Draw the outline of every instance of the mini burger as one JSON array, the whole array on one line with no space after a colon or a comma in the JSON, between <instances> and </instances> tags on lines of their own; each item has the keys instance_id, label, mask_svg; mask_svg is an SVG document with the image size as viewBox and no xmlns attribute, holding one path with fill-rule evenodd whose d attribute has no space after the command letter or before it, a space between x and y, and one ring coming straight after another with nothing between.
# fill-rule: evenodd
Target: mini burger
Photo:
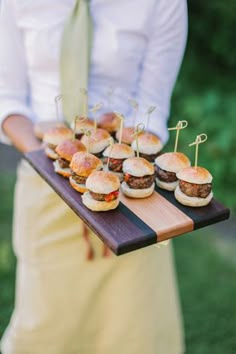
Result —
<instances>
[{"instance_id":1,"label":"mini burger","mask_svg":"<svg viewBox=\"0 0 236 354\"><path fill-rule=\"evenodd\" d=\"M118 116L113 112L108 112L110 113L106 113L101 116L98 122L98 127L104 129L108 132L114 137L115 137L116 132L120 127L120 120Z\"/></svg>"},{"instance_id":2,"label":"mini burger","mask_svg":"<svg viewBox=\"0 0 236 354\"><path fill-rule=\"evenodd\" d=\"M133 157L124 161L123 166L124 177L124 181L121 185L122 192L127 196L133 198L144 198L149 196L153 193L155 185L154 183L155 177L155 173L154 166L148 161L141 157Z\"/></svg>"},{"instance_id":3,"label":"mini burger","mask_svg":"<svg viewBox=\"0 0 236 354\"><path fill-rule=\"evenodd\" d=\"M80 151L82 152L86 151L86 147L78 140L66 140L57 145L55 151L59 157L58 159L53 162L54 166L55 172L67 178L71 176L71 171L69 166L73 156L75 153Z\"/></svg>"},{"instance_id":4,"label":"mini burger","mask_svg":"<svg viewBox=\"0 0 236 354\"><path fill-rule=\"evenodd\" d=\"M184 168L189 167L191 163L187 156L182 153L178 152L169 152L161 155L156 158L155 160L156 180L157 186L163 189L170 191L174 191L178 183L177 173Z\"/></svg>"},{"instance_id":5,"label":"mini burger","mask_svg":"<svg viewBox=\"0 0 236 354\"><path fill-rule=\"evenodd\" d=\"M51 121L44 121L40 122L36 122L33 128L35 136L40 140L43 140L44 134L49 131L48 130L52 128L64 126L65 128L65 124L63 122Z\"/></svg>"},{"instance_id":6,"label":"mini burger","mask_svg":"<svg viewBox=\"0 0 236 354\"><path fill-rule=\"evenodd\" d=\"M211 199L213 198L212 187L212 176L209 171L202 167L188 167L183 169L177 173L177 178L179 179L179 183L175 190L175 198L182 204L187 206L196 207L204 206L210 203Z\"/></svg>"},{"instance_id":7,"label":"mini burger","mask_svg":"<svg viewBox=\"0 0 236 354\"><path fill-rule=\"evenodd\" d=\"M155 135L151 133L145 132L144 132L139 135L138 136L138 143L140 156L153 163L155 159L159 153L163 146L163 145L160 139ZM137 151L137 147L136 140L134 140L131 145L134 150Z\"/></svg>"},{"instance_id":8,"label":"mini burger","mask_svg":"<svg viewBox=\"0 0 236 354\"><path fill-rule=\"evenodd\" d=\"M127 158L134 157L134 153L133 149L129 146L121 143L122 144L115 144L111 146L108 146L103 153L104 158L105 156L104 163L108 163L107 162L109 158L109 163L108 167L110 171L116 174L122 181L123 177L123 163Z\"/></svg>"},{"instance_id":9,"label":"mini burger","mask_svg":"<svg viewBox=\"0 0 236 354\"><path fill-rule=\"evenodd\" d=\"M134 139L134 135L135 129L134 127L124 127L122 133L121 142L127 144L127 145L131 145ZM115 136L117 141L119 141L120 135L120 130L118 130Z\"/></svg>"},{"instance_id":10,"label":"mini burger","mask_svg":"<svg viewBox=\"0 0 236 354\"><path fill-rule=\"evenodd\" d=\"M45 152L48 157L54 160L55 160L59 157L55 151L56 147L63 141L67 140L71 140L73 137L73 132L69 128L61 126L62 127L55 127L50 129L44 134L43 141L45 144Z\"/></svg>"},{"instance_id":11,"label":"mini burger","mask_svg":"<svg viewBox=\"0 0 236 354\"><path fill-rule=\"evenodd\" d=\"M87 190L85 186L86 181L88 177L93 171L100 170L104 167L100 159L93 155L89 153L85 152L78 152L73 155L70 165L71 171L71 176L69 177L69 181L72 187L77 191L81 193L83 193Z\"/></svg>"},{"instance_id":12,"label":"mini burger","mask_svg":"<svg viewBox=\"0 0 236 354\"><path fill-rule=\"evenodd\" d=\"M77 139L81 139L84 134L84 131L87 130L92 130L94 127L94 122L92 120L88 119L82 120L84 118L81 118L81 121L79 118L76 122L75 131L75 136ZM74 129L74 121L71 125L71 128Z\"/></svg>"},{"instance_id":13,"label":"mini burger","mask_svg":"<svg viewBox=\"0 0 236 354\"><path fill-rule=\"evenodd\" d=\"M109 144L111 136L110 135L106 130L102 129L92 129L91 132L91 136L83 135L81 141L89 150L89 152L100 158L101 156L102 158L102 154L105 149Z\"/></svg>"},{"instance_id":14,"label":"mini burger","mask_svg":"<svg viewBox=\"0 0 236 354\"><path fill-rule=\"evenodd\" d=\"M120 183L119 179L116 175L111 172L101 171L96 171L91 174L87 179L86 184L87 192L83 194L82 199L84 205L91 210L96 211L106 211L114 209L118 206L119 202L119 191Z\"/></svg>"}]
</instances>

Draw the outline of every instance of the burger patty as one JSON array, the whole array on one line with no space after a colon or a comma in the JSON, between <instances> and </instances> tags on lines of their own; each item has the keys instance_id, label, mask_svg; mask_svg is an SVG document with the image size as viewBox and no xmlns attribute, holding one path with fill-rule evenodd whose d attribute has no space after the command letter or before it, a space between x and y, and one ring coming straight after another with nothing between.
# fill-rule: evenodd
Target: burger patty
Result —
<instances>
[{"instance_id":1,"label":"burger patty","mask_svg":"<svg viewBox=\"0 0 236 354\"><path fill-rule=\"evenodd\" d=\"M155 158L157 157L159 153L153 154L147 155L149 154L140 153L140 157L142 157L149 161L150 162L154 162Z\"/></svg>"},{"instance_id":2,"label":"burger patty","mask_svg":"<svg viewBox=\"0 0 236 354\"><path fill-rule=\"evenodd\" d=\"M188 196L192 197L205 198L209 195L212 189L212 185L211 183L201 184L195 184L191 183L181 180L179 180L179 187L182 192Z\"/></svg>"},{"instance_id":3,"label":"burger patty","mask_svg":"<svg viewBox=\"0 0 236 354\"><path fill-rule=\"evenodd\" d=\"M135 189L145 189L151 187L155 179L155 174L151 175L148 175L141 177L132 176L132 175L125 176L125 181L130 188Z\"/></svg>"},{"instance_id":4,"label":"burger patty","mask_svg":"<svg viewBox=\"0 0 236 354\"><path fill-rule=\"evenodd\" d=\"M62 158L60 158L59 157L58 162L61 168L69 168L69 166L70 162Z\"/></svg>"},{"instance_id":5,"label":"burger patty","mask_svg":"<svg viewBox=\"0 0 236 354\"><path fill-rule=\"evenodd\" d=\"M76 174L77 173L72 172L72 178L79 184L85 184L86 182L87 177L83 177Z\"/></svg>"},{"instance_id":6,"label":"burger patty","mask_svg":"<svg viewBox=\"0 0 236 354\"><path fill-rule=\"evenodd\" d=\"M104 194L97 193L90 191L89 191L91 195L93 198L94 199L98 201L107 201L107 196L108 198L109 194ZM111 200L114 200L118 198L119 190L118 190L116 191L115 191L111 193L110 193L112 196Z\"/></svg>"},{"instance_id":7,"label":"burger patty","mask_svg":"<svg viewBox=\"0 0 236 354\"><path fill-rule=\"evenodd\" d=\"M122 172L123 167L123 163L125 159L118 159L110 158L109 161L109 166L108 166L111 171L116 172ZM106 158L104 162L105 163L107 163L108 158Z\"/></svg>"},{"instance_id":8,"label":"burger patty","mask_svg":"<svg viewBox=\"0 0 236 354\"><path fill-rule=\"evenodd\" d=\"M155 165L156 174L157 176L161 181L170 183L174 182L178 180L176 176L176 173L167 171L162 169L157 165Z\"/></svg>"},{"instance_id":9,"label":"burger patty","mask_svg":"<svg viewBox=\"0 0 236 354\"><path fill-rule=\"evenodd\" d=\"M84 134L82 133L76 133L75 136L76 139L80 140Z\"/></svg>"}]
</instances>

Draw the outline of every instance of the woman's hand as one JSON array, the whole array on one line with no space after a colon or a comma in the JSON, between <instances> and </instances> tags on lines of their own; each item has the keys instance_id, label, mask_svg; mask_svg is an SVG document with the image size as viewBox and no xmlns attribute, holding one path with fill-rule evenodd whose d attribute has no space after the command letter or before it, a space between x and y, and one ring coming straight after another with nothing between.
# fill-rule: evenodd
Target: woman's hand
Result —
<instances>
[{"instance_id":1,"label":"woman's hand","mask_svg":"<svg viewBox=\"0 0 236 354\"><path fill-rule=\"evenodd\" d=\"M35 137L33 129L33 124L31 120L24 116L20 115L10 115L3 121L2 126L4 132L8 137L16 148L18 150L23 153L39 149L41 148L41 144L39 140Z\"/></svg>"}]
</instances>

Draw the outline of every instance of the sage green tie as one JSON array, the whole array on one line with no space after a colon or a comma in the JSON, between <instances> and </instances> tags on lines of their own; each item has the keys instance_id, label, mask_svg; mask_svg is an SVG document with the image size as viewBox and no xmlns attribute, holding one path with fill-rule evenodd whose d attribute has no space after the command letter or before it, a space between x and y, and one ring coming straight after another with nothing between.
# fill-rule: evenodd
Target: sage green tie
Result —
<instances>
[{"instance_id":1,"label":"sage green tie","mask_svg":"<svg viewBox=\"0 0 236 354\"><path fill-rule=\"evenodd\" d=\"M60 65L61 75L61 88L63 112L66 122L70 124L77 115L82 116L83 112L83 106L84 98L80 90L83 89L87 89L88 85L88 79L90 52L92 37L92 24L89 9L89 0L77 0L72 13L65 25L64 31L62 36Z\"/></svg>"}]
</instances>

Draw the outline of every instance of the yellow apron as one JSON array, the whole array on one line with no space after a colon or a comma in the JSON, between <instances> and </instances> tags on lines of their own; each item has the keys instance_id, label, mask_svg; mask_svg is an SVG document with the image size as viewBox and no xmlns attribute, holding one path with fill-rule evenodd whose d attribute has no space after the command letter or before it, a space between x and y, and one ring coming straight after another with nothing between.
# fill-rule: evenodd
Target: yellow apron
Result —
<instances>
[{"instance_id":1,"label":"yellow apron","mask_svg":"<svg viewBox=\"0 0 236 354\"><path fill-rule=\"evenodd\" d=\"M152 246L118 257L112 255L103 258L104 247L99 238L90 231L89 237L95 251L95 258L90 261L86 258L88 246L83 236L84 226L82 222L24 160L18 168L18 176L15 195L14 234L13 247L18 260L17 266L15 308L9 325L2 339L1 348L3 354L179 354L183 353L183 344L182 327L172 259L172 249L170 245L158 249Z\"/></svg>"}]
</instances>

